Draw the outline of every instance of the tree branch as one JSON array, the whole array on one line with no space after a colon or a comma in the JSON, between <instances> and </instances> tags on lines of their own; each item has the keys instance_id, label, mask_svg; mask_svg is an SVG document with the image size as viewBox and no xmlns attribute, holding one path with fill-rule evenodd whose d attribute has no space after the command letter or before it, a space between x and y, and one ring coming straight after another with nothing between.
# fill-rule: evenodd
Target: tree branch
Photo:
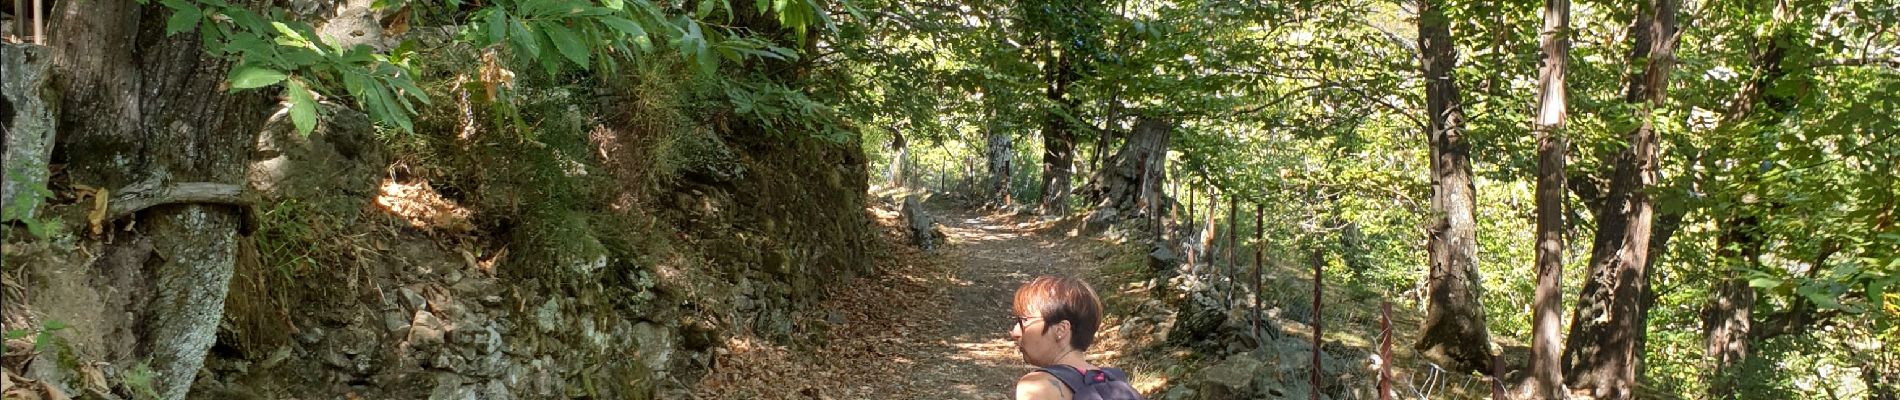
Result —
<instances>
[{"instance_id":1,"label":"tree branch","mask_svg":"<svg viewBox=\"0 0 1900 400\"><path fill-rule=\"evenodd\" d=\"M111 201L104 221L112 221L127 217L142 210L166 204L222 204L238 206L245 210L244 214L251 215L250 210L257 202L253 195L248 194L238 185L208 182L189 182L151 189L133 189L116 197Z\"/></svg>"},{"instance_id":2,"label":"tree branch","mask_svg":"<svg viewBox=\"0 0 1900 400\"><path fill-rule=\"evenodd\" d=\"M1900 68L1900 59L1890 59L1868 58L1843 59L1830 59L1818 60L1811 64L1811 68L1818 68L1842 66L1848 67L1869 66L1884 66Z\"/></svg>"},{"instance_id":3,"label":"tree branch","mask_svg":"<svg viewBox=\"0 0 1900 400\"><path fill-rule=\"evenodd\" d=\"M1757 341L1764 340L1796 332L1813 322L1829 319L1841 313L1838 309L1815 312L1811 301L1802 296L1796 296L1791 307L1781 312L1764 316L1760 323L1761 328L1750 332L1751 339ZM1822 244L1814 262L1810 266L1805 278L1811 281L1830 257L1842 249L1838 243L1830 241Z\"/></svg>"}]
</instances>

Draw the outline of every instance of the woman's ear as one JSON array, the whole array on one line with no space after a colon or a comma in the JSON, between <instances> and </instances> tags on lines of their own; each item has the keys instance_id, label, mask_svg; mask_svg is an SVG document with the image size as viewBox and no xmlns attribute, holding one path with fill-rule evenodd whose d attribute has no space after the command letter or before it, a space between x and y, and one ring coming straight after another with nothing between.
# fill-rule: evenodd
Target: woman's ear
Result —
<instances>
[{"instance_id":1,"label":"woman's ear","mask_svg":"<svg viewBox=\"0 0 1900 400\"><path fill-rule=\"evenodd\" d=\"M1069 321L1064 321L1052 326L1052 332L1056 333L1057 337L1061 339L1068 339L1072 333L1072 323Z\"/></svg>"}]
</instances>

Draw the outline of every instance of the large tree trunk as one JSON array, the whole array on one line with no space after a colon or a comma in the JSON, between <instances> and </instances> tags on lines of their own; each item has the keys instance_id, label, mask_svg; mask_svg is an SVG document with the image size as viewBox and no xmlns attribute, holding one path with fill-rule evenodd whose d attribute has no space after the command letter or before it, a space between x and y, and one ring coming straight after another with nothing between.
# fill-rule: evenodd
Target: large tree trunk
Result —
<instances>
[{"instance_id":1,"label":"large tree trunk","mask_svg":"<svg viewBox=\"0 0 1900 400\"><path fill-rule=\"evenodd\" d=\"M1753 209L1757 207L1753 186L1760 182L1757 168L1740 168L1734 171L1742 176L1726 180L1737 183L1741 201L1728 207L1730 214L1721 226L1717 252L1721 265L1727 266L1720 272L1723 278L1715 287L1705 307L1704 321L1711 376L1708 393L1710 399L1736 399L1736 373L1748 357L1756 292L1747 281L1745 271L1757 267L1765 238L1760 231L1759 218ZM1768 88L1784 75L1781 66L1788 42L1799 39L1793 36L1790 29L1784 27L1757 42L1758 50L1751 61L1753 73L1734 98L1724 119L1724 126L1737 126L1753 118L1757 101L1767 100L1768 112L1756 126L1775 130L1782 116L1792 108L1794 101L1789 95L1768 95ZM1786 0L1775 2L1772 18L1783 23L1790 20L1792 10Z\"/></svg>"},{"instance_id":2,"label":"large tree trunk","mask_svg":"<svg viewBox=\"0 0 1900 400\"><path fill-rule=\"evenodd\" d=\"M1469 148L1462 131L1462 110L1454 73L1456 62L1446 16L1437 0L1422 1L1418 24L1429 117L1428 135L1430 143L1433 222L1428 227L1429 270L1427 280L1428 307L1419 341L1414 346L1423 354L1455 370L1489 372L1492 360L1476 265L1475 195L1470 164Z\"/></svg>"},{"instance_id":3,"label":"large tree trunk","mask_svg":"<svg viewBox=\"0 0 1900 400\"><path fill-rule=\"evenodd\" d=\"M1536 195L1537 226L1536 237L1534 313L1531 370L1534 399L1564 399L1560 359L1561 347L1561 326L1564 231L1563 208L1565 184L1566 144L1561 132L1566 114L1566 79L1569 20L1569 0L1545 0L1542 44L1543 58L1540 76L1538 113L1532 125L1537 137L1539 162Z\"/></svg>"},{"instance_id":4,"label":"large tree trunk","mask_svg":"<svg viewBox=\"0 0 1900 400\"><path fill-rule=\"evenodd\" d=\"M1708 354L1712 360L1711 379L1708 389L1710 399L1734 399L1736 386L1731 372L1749 355L1749 334L1756 294L1740 271L1756 267L1762 244L1758 230L1758 219L1752 216L1736 216L1725 221L1718 242L1718 265L1725 265L1724 279L1716 284L1704 314L1703 327L1707 335Z\"/></svg>"},{"instance_id":5,"label":"large tree trunk","mask_svg":"<svg viewBox=\"0 0 1900 400\"><path fill-rule=\"evenodd\" d=\"M1649 256L1646 261L1644 281L1649 281L1660 264L1665 261L1672 238L1679 231L1687 212L1683 208L1659 213L1656 218L1649 245ZM1639 321L1634 353L1640 356L1636 359L1635 376L1639 378L1646 376L1647 364L1642 355L1647 354L1647 329L1649 320L1645 317ZM1638 314L1646 316L1656 302L1658 296L1656 290L1646 290L1639 304Z\"/></svg>"},{"instance_id":6,"label":"large tree trunk","mask_svg":"<svg viewBox=\"0 0 1900 400\"><path fill-rule=\"evenodd\" d=\"M1012 205L1011 186L1012 179L1014 151L1011 134L1006 130L991 127L987 134L986 154L989 178L988 195L988 201L992 207L1002 208Z\"/></svg>"},{"instance_id":7,"label":"large tree trunk","mask_svg":"<svg viewBox=\"0 0 1900 400\"><path fill-rule=\"evenodd\" d=\"M1658 144L1650 110L1663 106L1669 74L1673 67L1677 39L1675 17L1678 6L1677 0L1650 0L1632 26L1634 43L1629 60L1643 70L1630 73L1625 101L1637 105L1639 126L1628 134L1628 147L1616 157L1609 192L1598 215L1589 274L1581 290L1564 357L1567 383L1573 388L1590 390L1598 399L1629 399L1636 383L1635 368L1640 355L1635 352L1645 316L1641 312L1641 302L1647 290L1646 268L1654 214L1648 191L1657 182Z\"/></svg>"},{"instance_id":8,"label":"large tree trunk","mask_svg":"<svg viewBox=\"0 0 1900 400\"><path fill-rule=\"evenodd\" d=\"M1097 205L1097 212L1130 215L1153 210L1165 200L1162 182L1166 182L1166 170L1167 154L1174 126L1170 122L1143 117L1137 123L1132 133L1114 155L1105 160L1105 166L1093 173L1085 196L1086 201Z\"/></svg>"},{"instance_id":9,"label":"large tree trunk","mask_svg":"<svg viewBox=\"0 0 1900 400\"><path fill-rule=\"evenodd\" d=\"M908 145L906 140L900 130L893 129L893 137L891 145L894 154L891 159L888 169L889 183L891 187L905 187L907 183L906 176L908 168Z\"/></svg>"},{"instance_id":10,"label":"large tree trunk","mask_svg":"<svg viewBox=\"0 0 1900 400\"><path fill-rule=\"evenodd\" d=\"M1042 181L1042 192L1039 204L1039 213L1043 215L1058 216L1067 214L1074 160L1074 139L1071 125L1063 115L1072 115L1076 108L1074 101L1067 96L1069 85L1079 78L1066 51L1044 67L1047 99L1061 110L1051 110L1044 114L1043 139L1045 149L1043 158Z\"/></svg>"},{"instance_id":11,"label":"large tree trunk","mask_svg":"<svg viewBox=\"0 0 1900 400\"><path fill-rule=\"evenodd\" d=\"M273 102L263 90L229 93L221 88L230 64L207 55L196 32L165 37L168 13L164 6L115 0L68 0L60 2L51 36L61 97L60 138L54 155L70 165L72 181L111 189L114 194L154 192L189 182L241 185L251 149ZM143 310L131 310L146 320L135 357L148 359L159 376L155 385L164 399L184 399L209 347L213 344L235 258L241 209L226 205L187 203L157 206L135 215L138 229L108 245L110 252L138 251L135 261L118 264L102 259L100 268L149 268L153 300ZM151 243L149 248L131 249L137 243Z\"/></svg>"}]
</instances>

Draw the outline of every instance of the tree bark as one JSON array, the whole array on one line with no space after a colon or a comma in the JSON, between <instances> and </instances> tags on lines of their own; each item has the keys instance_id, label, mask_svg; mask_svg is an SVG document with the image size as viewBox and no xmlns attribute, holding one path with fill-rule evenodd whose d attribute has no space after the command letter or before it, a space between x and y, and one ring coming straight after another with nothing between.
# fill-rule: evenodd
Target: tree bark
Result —
<instances>
[{"instance_id":1,"label":"tree bark","mask_svg":"<svg viewBox=\"0 0 1900 400\"><path fill-rule=\"evenodd\" d=\"M1562 133L1566 112L1566 79L1569 21L1569 0L1545 0L1542 45L1543 58L1540 77L1538 114L1532 124L1537 136L1539 164L1536 191L1536 238L1534 311L1531 374L1534 399L1561 399L1565 397L1560 360L1564 236L1563 206L1565 185L1566 145Z\"/></svg>"},{"instance_id":2,"label":"tree bark","mask_svg":"<svg viewBox=\"0 0 1900 400\"><path fill-rule=\"evenodd\" d=\"M1480 298L1480 280L1476 269L1475 190L1472 179L1468 144L1462 132L1463 117L1455 75L1456 56L1450 37L1449 22L1439 1L1429 0L1421 2L1418 28L1429 116L1428 136L1430 143L1433 222L1428 227L1429 272L1427 278L1428 307L1419 341L1413 346L1422 353L1451 369L1489 373L1492 361L1484 311Z\"/></svg>"},{"instance_id":3,"label":"tree bark","mask_svg":"<svg viewBox=\"0 0 1900 400\"><path fill-rule=\"evenodd\" d=\"M991 206L999 208L1010 206L1013 202L1011 195L1011 188L1014 151L1011 134L1006 131L992 127L987 134L986 156L988 161L989 185L988 195Z\"/></svg>"},{"instance_id":4,"label":"tree bark","mask_svg":"<svg viewBox=\"0 0 1900 400\"><path fill-rule=\"evenodd\" d=\"M1079 77L1066 51L1044 66L1047 100L1060 109L1053 109L1044 114L1043 138L1044 146L1042 177L1042 192L1039 204L1039 214L1054 216L1066 215L1069 211L1068 202L1070 194L1074 160L1074 137L1071 125L1063 115L1072 115L1077 108L1074 100L1067 96L1068 87Z\"/></svg>"},{"instance_id":5,"label":"tree bark","mask_svg":"<svg viewBox=\"0 0 1900 400\"><path fill-rule=\"evenodd\" d=\"M52 34L58 89L62 95L60 119L61 135L54 156L70 165L72 180L125 193L165 188L182 181L242 185L248 156L274 101L262 90L230 93L221 88L230 64L207 55L197 34L163 35L170 12L163 6L111 0L70 0L60 2ZM160 378L154 381L159 394L166 399L184 398L214 339L235 261L241 210L232 205L189 203L153 207L137 213L138 230L108 247L148 240L154 245L137 265L102 265L97 268L150 268L153 299L145 309L131 311L145 317L145 330L138 340L138 358L148 358Z\"/></svg>"},{"instance_id":6,"label":"tree bark","mask_svg":"<svg viewBox=\"0 0 1900 400\"><path fill-rule=\"evenodd\" d=\"M889 167L890 187L906 187L907 183L906 176L908 168L908 147L907 142L900 130L894 129L892 131L893 136L891 147L895 154L892 158Z\"/></svg>"},{"instance_id":7,"label":"tree bark","mask_svg":"<svg viewBox=\"0 0 1900 400\"><path fill-rule=\"evenodd\" d=\"M55 146L57 98L52 91L52 56L44 47L22 44L0 44L0 70L6 72L0 81L0 135L5 137L0 149L5 155L0 161L0 208L8 211L0 214L0 222L19 220L35 220L35 213L45 199L42 190L47 188L49 174L48 161Z\"/></svg>"},{"instance_id":8,"label":"tree bark","mask_svg":"<svg viewBox=\"0 0 1900 400\"><path fill-rule=\"evenodd\" d=\"M1686 214L1686 210L1679 209L1662 212L1657 215L1649 244L1649 256L1646 261L1644 281L1649 281L1666 256L1669 244L1675 234L1679 231ZM1639 321L1635 346L1633 353L1640 355L1646 354L1648 318L1644 318ZM1646 316L1656 303L1657 295L1655 290L1645 290L1638 309L1638 314ZM1639 379L1646 374L1647 362L1639 356L1636 361L1635 374Z\"/></svg>"},{"instance_id":9,"label":"tree bark","mask_svg":"<svg viewBox=\"0 0 1900 400\"><path fill-rule=\"evenodd\" d=\"M1761 252L1762 243L1758 228L1758 219L1752 215L1733 216L1724 222L1718 244L1717 254L1720 265L1725 265L1724 279L1716 284L1703 317L1703 328L1707 335L1707 353L1712 360L1711 379L1708 388L1709 399L1735 399L1736 382L1732 373L1749 354L1749 334L1756 294L1741 272L1755 267Z\"/></svg>"},{"instance_id":10,"label":"tree bark","mask_svg":"<svg viewBox=\"0 0 1900 400\"><path fill-rule=\"evenodd\" d=\"M1637 105L1639 126L1628 133L1628 147L1617 156L1608 194L1598 214L1598 227L1594 238L1589 274L1581 290L1564 356L1567 383L1574 389L1589 389L1597 399L1629 399L1636 383L1635 368L1640 356L1635 350L1644 323L1640 305L1647 289L1647 262L1654 210L1647 191L1657 182L1658 144L1650 110L1663 106L1669 73L1673 68L1677 39L1675 18L1678 6L1677 0L1650 0L1632 26L1634 42L1629 59L1643 70L1631 73L1624 101Z\"/></svg>"},{"instance_id":11,"label":"tree bark","mask_svg":"<svg viewBox=\"0 0 1900 400\"><path fill-rule=\"evenodd\" d=\"M1144 118L1138 121L1132 133L1114 155L1104 161L1105 165L1092 174L1088 188L1084 193L1084 200L1097 206L1097 212L1112 212L1121 215L1131 215L1144 212L1144 205L1151 210L1167 202L1162 183L1166 181L1167 156L1174 125L1166 120Z\"/></svg>"}]
</instances>

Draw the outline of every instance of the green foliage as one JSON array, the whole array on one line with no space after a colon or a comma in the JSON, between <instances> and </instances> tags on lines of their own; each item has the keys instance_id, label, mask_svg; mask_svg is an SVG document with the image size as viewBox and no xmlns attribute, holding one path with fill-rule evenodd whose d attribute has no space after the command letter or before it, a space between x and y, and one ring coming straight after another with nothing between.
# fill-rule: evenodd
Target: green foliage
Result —
<instances>
[{"instance_id":1,"label":"green foliage","mask_svg":"<svg viewBox=\"0 0 1900 400\"><path fill-rule=\"evenodd\" d=\"M141 361L124 371L122 376L124 385L136 398L153 400L161 398L154 387L157 377L156 372L152 371L147 361Z\"/></svg>"},{"instance_id":2,"label":"green foliage","mask_svg":"<svg viewBox=\"0 0 1900 400\"><path fill-rule=\"evenodd\" d=\"M901 0L858 3L887 13L851 17L840 24L839 62L827 67L840 88L823 88L847 120L868 128L863 145L879 165L889 161L891 130L910 140L912 171L963 171L993 128L1012 134L1018 198L1034 193L1043 153L1036 136L1042 116L1054 114L1080 131L1080 154L1112 154L1136 115L1167 117L1179 124L1171 143L1169 182L1182 187L1173 197L1200 216L1231 198L1263 205L1269 257L1297 264L1303 245L1317 243L1327 248L1329 281L1380 294L1416 293L1425 259L1422 228L1430 192L1413 9L1384 2L1272 3L1207 1L957 2L950 6ZM1685 6L1676 71L1664 106L1648 111L1626 101L1626 79L1643 60L1628 60L1632 7L1577 6L1573 11L1568 87L1569 180L1564 281L1570 294L1582 284L1593 243L1597 202L1632 129L1652 125L1663 142L1657 184L1647 192L1659 216L1681 219L1648 278L1656 295L1647 335L1644 384L1675 395L1702 394L1710 380L1701 323L1712 285L1737 270L1757 289L1756 319L1803 312L1871 344L1899 341L1900 185L1893 182L1900 146L1887 132L1900 125L1900 78L1881 49L1900 46L1900 33L1889 29L1900 7L1874 1L1796 2L1777 19L1774 2L1723 0ZM1447 2L1476 181L1479 267L1488 324L1501 342L1529 343L1535 146L1528 128L1538 76L1539 2ZM1796 342L1821 338L1833 345L1770 347L1742 367L1754 398L1805 398L1852 386L1852 374L1889 364L1843 345L1839 334L1799 330L1773 340ZM1717 245L1729 221L1753 217L1763 250L1750 260L1727 258ZM1044 98L1057 56L1069 56L1084 67L1066 94L1080 107L1064 108ZM1828 366L1830 377L1753 378L1795 365ZM1767 82L1748 115L1732 114L1744 85L1762 78ZM1754 63L1769 42L1783 50L1777 73Z\"/></svg>"},{"instance_id":3,"label":"green foliage","mask_svg":"<svg viewBox=\"0 0 1900 400\"><path fill-rule=\"evenodd\" d=\"M5 332L4 336L6 340L21 339L33 335L33 351L42 352L64 346L63 339L55 336L55 332L69 328L63 321L49 319L42 322L41 326L31 329L16 329Z\"/></svg>"},{"instance_id":4,"label":"green foliage","mask_svg":"<svg viewBox=\"0 0 1900 400\"><path fill-rule=\"evenodd\" d=\"M320 38L309 25L291 18L284 9L274 7L260 13L242 5L235 5L223 0L162 0L158 3L173 12L167 23L167 36L197 30L208 53L236 61L227 81L232 90L242 90L269 87L282 83L291 108L290 114L297 129L306 135L314 130L318 97L340 95L335 90L340 88L377 121L409 131L413 130L411 118L418 102L426 104L430 101L414 83L415 70L407 61L411 52L403 46L388 52L379 52L364 43L346 47Z\"/></svg>"},{"instance_id":5,"label":"green foliage","mask_svg":"<svg viewBox=\"0 0 1900 400\"><path fill-rule=\"evenodd\" d=\"M287 280L312 270L326 261L335 261L332 254L326 253L322 238L333 237L335 222L324 212L307 203L304 199L288 198L262 208L259 217L259 230L253 237L265 266Z\"/></svg>"},{"instance_id":6,"label":"green foliage","mask_svg":"<svg viewBox=\"0 0 1900 400\"><path fill-rule=\"evenodd\" d=\"M500 50L519 60L536 64L551 76L571 68L612 73L628 62L649 62L668 46L701 77L717 78L720 64L741 64L756 60L796 62L799 51L774 44L771 40L739 27L707 27L721 14L727 22L736 16L730 2L703 1L695 12L666 8L659 3L642 0L508 0L493 2L463 16L460 40L480 50ZM315 130L319 100L345 96L379 123L413 133L418 106L428 106L431 98L415 84L423 66L413 64L415 40L404 41L383 52L364 44L346 46L329 41L281 8L273 7L260 12L222 0L162 0L158 3L170 10L167 35L198 30L208 53L237 61L228 79L232 90L258 89L282 85L293 124L305 135ZM778 1L757 8L761 14L775 16L783 28L796 33L800 47L814 28L835 31L820 1ZM835 139L841 135L832 123L806 124L825 128L817 136ZM800 96L788 101L806 111L823 107ZM424 8L436 6L459 7L461 2L452 0ZM770 90L761 97L793 98ZM497 104L498 110L514 110L511 104ZM490 100L507 103L510 96ZM797 117L810 117L814 112L803 112Z\"/></svg>"},{"instance_id":7,"label":"green foliage","mask_svg":"<svg viewBox=\"0 0 1900 400\"><path fill-rule=\"evenodd\" d=\"M32 350L33 355L51 352L58 369L65 371L75 371L79 368L77 354L73 349L71 343L65 338L56 333L71 327L62 321L53 319L44 319L38 327L9 330L2 334L7 341L25 338L31 336L33 345Z\"/></svg>"},{"instance_id":8,"label":"green foliage","mask_svg":"<svg viewBox=\"0 0 1900 400\"><path fill-rule=\"evenodd\" d=\"M54 194L42 184L19 186L23 190L15 195L13 201L0 208L0 221L19 221L25 226L29 234L40 239L47 239L63 226L57 219L44 215L33 217L26 217ZM26 178L17 170L6 171L8 181L15 182L25 182Z\"/></svg>"}]
</instances>

